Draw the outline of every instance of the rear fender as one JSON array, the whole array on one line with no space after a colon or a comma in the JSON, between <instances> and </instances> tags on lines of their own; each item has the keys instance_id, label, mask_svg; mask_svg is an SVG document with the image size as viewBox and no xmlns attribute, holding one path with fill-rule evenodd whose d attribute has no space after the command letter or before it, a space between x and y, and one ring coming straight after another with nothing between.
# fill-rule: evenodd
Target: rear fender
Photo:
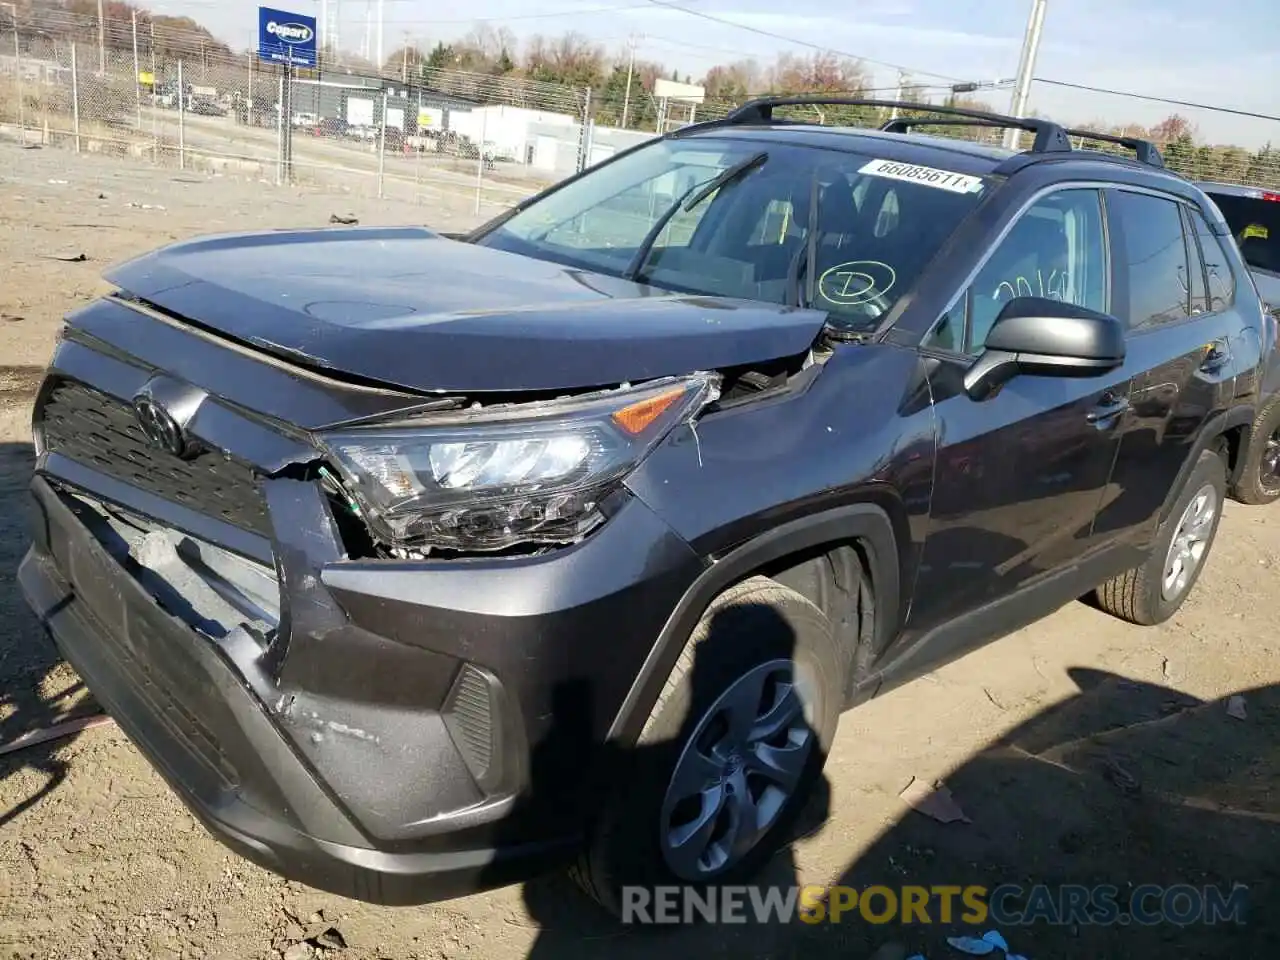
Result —
<instances>
[{"instance_id":1,"label":"rear fender","mask_svg":"<svg viewBox=\"0 0 1280 960\"><path fill-rule=\"evenodd\" d=\"M1228 486L1237 482L1246 459L1245 453L1251 440L1252 426L1257 409L1251 404L1242 404L1216 414L1206 422L1184 461L1176 480L1171 486L1160 513L1160 523L1164 522L1169 516L1201 454L1219 443L1227 432L1237 428L1241 429L1240 451L1235 460L1235 465L1228 479Z\"/></svg>"}]
</instances>

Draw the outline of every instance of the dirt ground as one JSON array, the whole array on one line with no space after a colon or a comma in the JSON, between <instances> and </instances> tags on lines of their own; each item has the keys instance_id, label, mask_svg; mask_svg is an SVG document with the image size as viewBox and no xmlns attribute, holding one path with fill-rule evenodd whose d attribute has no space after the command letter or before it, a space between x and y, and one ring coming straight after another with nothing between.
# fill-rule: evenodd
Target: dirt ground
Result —
<instances>
[{"instance_id":1,"label":"dirt ground","mask_svg":"<svg viewBox=\"0 0 1280 960\"><path fill-rule=\"evenodd\" d=\"M1280 638L1274 630L1280 511L1229 505L1207 572L1174 621L1156 629L1131 628L1080 603L845 717L806 831L772 865L776 882L879 884L1116 884L1249 885L1246 926L1029 926L1002 930L1013 951L1030 959L1114 957L1260 957L1280 933L1265 907L1276 905L1280 836ZM281 880L238 859L205 834L118 730L110 724L0 757L0 958L289 958L324 955L336 958L548 959L604 956L865 958L890 941L931 958L963 956L945 944L942 925L885 928L848 915L841 924L747 926L647 931L613 928L557 877L435 906L392 910L362 905ZM331 214L355 215L364 223L413 223L456 229L474 222L470 196L421 208L336 197L0 144L0 743L94 707L72 671L59 661L18 596L14 572L25 547L25 487L32 464L28 408L63 314L103 290L98 277L107 264L167 241L209 231L326 224ZM942 824L907 808L898 794L913 780L944 780L968 820ZM1227 705L1242 694L1245 719Z\"/></svg>"}]
</instances>

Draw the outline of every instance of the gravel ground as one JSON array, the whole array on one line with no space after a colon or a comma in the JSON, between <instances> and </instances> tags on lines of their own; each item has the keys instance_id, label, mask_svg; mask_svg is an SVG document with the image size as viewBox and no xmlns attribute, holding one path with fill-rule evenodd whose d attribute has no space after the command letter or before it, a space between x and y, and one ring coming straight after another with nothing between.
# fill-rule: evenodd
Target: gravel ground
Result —
<instances>
[{"instance_id":1,"label":"gravel ground","mask_svg":"<svg viewBox=\"0 0 1280 960\"><path fill-rule=\"evenodd\" d=\"M1258 957L1276 941L1280 927L1260 906L1277 902L1280 643L1271 612L1280 542L1280 512L1230 505L1205 577L1179 616L1159 629L1135 629L1078 604L845 717L809 827L773 865L777 882L885 884L1115 883L1248 884L1251 908L1246 927L1037 926L1002 930L1014 950L1034 960L1107 956ZM846 916L843 923L637 932L610 927L557 877L430 907L391 910L358 904L274 877L236 858L207 836L113 725L0 757L0 957L289 958L540 958L667 955L676 960L721 956L862 958L889 941L923 950L930 959L952 956L939 925L889 929ZM18 596L13 576L24 548L25 486L31 466L29 405L62 315L104 289L97 276L109 263L171 240L221 230L325 225L333 213L357 216L362 223L413 223L458 230L475 222L470 195L440 196L429 208L320 194L0 144L0 625L0 742L94 708L74 673L59 661ZM945 779L969 822L940 823L908 810L898 795L912 781ZM1228 713L1228 697L1243 695L1245 720Z\"/></svg>"}]
</instances>

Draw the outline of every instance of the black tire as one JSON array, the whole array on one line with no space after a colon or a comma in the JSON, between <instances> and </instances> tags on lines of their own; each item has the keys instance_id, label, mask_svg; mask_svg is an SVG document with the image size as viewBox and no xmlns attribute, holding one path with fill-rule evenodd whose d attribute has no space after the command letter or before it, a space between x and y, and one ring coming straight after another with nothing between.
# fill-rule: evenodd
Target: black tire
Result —
<instances>
[{"instance_id":1,"label":"black tire","mask_svg":"<svg viewBox=\"0 0 1280 960\"><path fill-rule=\"evenodd\" d=\"M1226 489L1227 470L1223 450L1216 448L1202 452L1167 518L1157 531L1148 560L1144 564L1101 585L1095 594L1098 606L1108 613L1138 625L1154 625L1164 622L1174 615L1192 591L1209 558L1221 518ZM1203 532L1202 548L1194 565L1185 581L1169 592L1165 592L1164 583L1172 544L1178 535L1191 504L1206 491L1211 491L1213 513Z\"/></svg>"},{"instance_id":2,"label":"black tire","mask_svg":"<svg viewBox=\"0 0 1280 960\"><path fill-rule=\"evenodd\" d=\"M831 624L821 610L798 593L765 577L753 577L728 589L710 605L694 629L652 711L634 750L627 756L605 807L601 810L581 857L571 871L580 887L615 917L624 914L623 888L744 883L775 850L802 809L822 771L842 710L843 663ZM662 848L663 806L669 784L686 746L722 695L759 666L789 660L806 691L795 688L804 708L804 726L813 739L796 786L761 839L741 860L716 875L693 880L678 875L669 867Z\"/></svg>"},{"instance_id":3,"label":"black tire","mask_svg":"<svg viewBox=\"0 0 1280 960\"><path fill-rule=\"evenodd\" d=\"M1280 395L1265 403L1256 416L1250 434L1251 439L1248 448L1241 453L1245 459L1238 478L1230 491L1231 498L1245 505L1267 505L1280 499L1280 465L1275 461L1280 452Z\"/></svg>"}]
</instances>

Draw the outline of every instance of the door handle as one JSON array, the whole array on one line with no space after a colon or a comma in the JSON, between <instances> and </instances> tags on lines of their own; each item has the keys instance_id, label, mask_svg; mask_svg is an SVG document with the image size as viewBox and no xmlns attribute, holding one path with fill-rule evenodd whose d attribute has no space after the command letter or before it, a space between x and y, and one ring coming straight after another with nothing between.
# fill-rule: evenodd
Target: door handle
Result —
<instances>
[{"instance_id":1,"label":"door handle","mask_svg":"<svg viewBox=\"0 0 1280 960\"><path fill-rule=\"evenodd\" d=\"M1110 395L1106 395L1099 404L1090 410L1086 415L1087 422L1102 428L1106 426L1118 416L1129 408L1129 402L1127 398Z\"/></svg>"}]
</instances>

